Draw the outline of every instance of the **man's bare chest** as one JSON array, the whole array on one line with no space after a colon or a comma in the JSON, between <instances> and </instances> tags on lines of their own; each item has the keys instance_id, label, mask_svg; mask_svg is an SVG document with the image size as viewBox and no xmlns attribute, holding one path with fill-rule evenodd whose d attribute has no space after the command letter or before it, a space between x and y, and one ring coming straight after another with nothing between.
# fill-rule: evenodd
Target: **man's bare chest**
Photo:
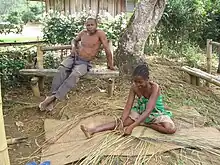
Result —
<instances>
[{"instance_id":1,"label":"man's bare chest","mask_svg":"<svg viewBox=\"0 0 220 165\"><path fill-rule=\"evenodd\" d=\"M97 35L93 35L91 36L86 34L82 36L81 41L82 46L91 47L99 47L101 43L99 37Z\"/></svg>"}]
</instances>

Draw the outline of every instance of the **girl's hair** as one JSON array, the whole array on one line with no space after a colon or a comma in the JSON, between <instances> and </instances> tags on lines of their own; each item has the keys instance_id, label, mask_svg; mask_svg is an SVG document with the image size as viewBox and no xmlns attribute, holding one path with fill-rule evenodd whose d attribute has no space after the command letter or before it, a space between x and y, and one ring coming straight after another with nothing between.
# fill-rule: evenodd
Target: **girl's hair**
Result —
<instances>
[{"instance_id":1,"label":"girl's hair","mask_svg":"<svg viewBox=\"0 0 220 165\"><path fill-rule=\"evenodd\" d=\"M144 77L142 78L144 79L148 79L149 77L149 69L147 64L146 63L144 64L139 64L134 70L132 75L133 77L138 76Z\"/></svg>"}]
</instances>

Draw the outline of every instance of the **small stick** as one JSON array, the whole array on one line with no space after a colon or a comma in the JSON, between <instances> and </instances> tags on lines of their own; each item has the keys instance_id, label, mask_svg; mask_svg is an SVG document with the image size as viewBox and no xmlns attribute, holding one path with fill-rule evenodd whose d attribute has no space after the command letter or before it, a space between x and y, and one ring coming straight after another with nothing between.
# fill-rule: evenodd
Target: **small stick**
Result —
<instances>
[{"instance_id":1,"label":"small stick","mask_svg":"<svg viewBox=\"0 0 220 165\"><path fill-rule=\"evenodd\" d=\"M26 139L28 139L28 137L18 137L20 138L15 138L7 139L7 144L10 145L14 144L21 143L25 142Z\"/></svg>"}]
</instances>

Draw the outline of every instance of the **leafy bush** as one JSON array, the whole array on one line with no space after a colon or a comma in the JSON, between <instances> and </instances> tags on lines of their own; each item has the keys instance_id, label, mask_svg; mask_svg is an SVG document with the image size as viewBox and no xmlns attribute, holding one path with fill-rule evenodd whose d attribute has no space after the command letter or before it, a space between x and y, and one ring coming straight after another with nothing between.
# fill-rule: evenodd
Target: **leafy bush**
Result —
<instances>
[{"instance_id":1,"label":"leafy bush","mask_svg":"<svg viewBox=\"0 0 220 165\"><path fill-rule=\"evenodd\" d=\"M36 48L35 48L28 50L23 51L23 49L26 49L26 47L17 47L19 48L7 49L1 50L0 55L0 76L2 80L3 85L1 85L5 88L13 87L15 86L19 86L23 81L28 82L27 78L29 78L27 76L23 76L19 74L19 70L21 69L28 68L33 68L34 66L34 60L36 57ZM58 58L54 57L52 53L48 52L49 53L44 54L44 67L47 68L57 68L60 63L60 61Z\"/></svg>"},{"instance_id":2,"label":"leafy bush","mask_svg":"<svg viewBox=\"0 0 220 165\"><path fill-rule=\"evenodd\" d=\"M44 34L44 39L48 41L49 43L54 44L69 44L73 38L75 38L78 33L82 30L84 29L84 24L86 20L88 17L93 15L93 13L91 13L83 11L84 12L80 12L73 15L68 15L66 16L62 14L57 12L53 13L49 13L45 18L43 22L44 24L43 32ZM98 23L98 28L99 28L106 32L107 36L107 38L112 40L114 45L117 45L117 42L120 34L126 26L127 22L127 21L124 14L116 16L115 18L110 15L111 14L106 13L98 16L99 24Z\"/></svg>"},{"instance_id":3,"label":"leafy bush","mask_svg":"<svg viewBox=\"0 0 220 165\"><path fill-rule=\"evenodd\" d=\"M29 11L27 11L23 13L21 18L24 23L26 24L31 21L35 20L35 16L33 12Z\"/></svg>"},{"instance_id":4,"label":"leafy bush","mask_svg":"<svg viewBox=\"0 0 220 165\"><path fill-rule=\"evenodd\" d=\"M7 16L6 21L10 22L11 24L20 25L22 22L21 17L21 13L17 12L12 12Z\"/></svg>"},{"instance_id":5,"label":"leafy bush","mask_svg":"<svg viewBox=\"0 0 220 165\"><path fill-rule=\"evenodd\" d=\"M0 59L0 70L1 78L3 82L3 86L5 87L9 87L18 85L19 83L20 78L21 78L19 74L19 70L24 68L27 62L27 56L25 53L21 53L21 52L14 50L10 50L12 51L1 52Z\"/></svg>"},{"instance_id":6,"label":"leafy bush","mask_svg":"<svg viewBox=\"0 0 220 165\"><path fill-rule=\"evenodd\" d=\"M0 34L8 34L12 32L13 33L17 33L17 34L22 32L23 26L22 24L18 25L9 23L3 23L1 24L0 25Z\"/></svg>"}]
</instances>

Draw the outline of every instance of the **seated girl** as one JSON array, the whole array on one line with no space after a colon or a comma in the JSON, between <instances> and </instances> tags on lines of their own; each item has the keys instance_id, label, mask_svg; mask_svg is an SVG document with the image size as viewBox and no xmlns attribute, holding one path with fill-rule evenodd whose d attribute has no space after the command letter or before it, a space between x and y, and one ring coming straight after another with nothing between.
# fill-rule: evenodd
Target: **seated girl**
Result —
<instances>
[{"instance_id":1,"label":"seated girl","mask_svg":"<svg viewBox=\"0 0 220 165\"><path fill-rule=\"evenodd\" d=\"M171 134L175 133L176 129L174 123L171 118L173 114L169 111L165 110L159 85L156 83L149 80L149 73L148 66L144 64L137 66L134 71L132 76L133 78L133 83L131 86L128 98L120 120L105 124L97 126L93 128L89 128L83 125L80 126L86 137L89 138L95 133L110 130L118 129L123 130L124 135L130 135L135 127L139 125L143 125L151 128L159 132L167 134ZM136 105L133 106L134 101L136 96L138 97Z\"/></svg>"}]
</instances>

